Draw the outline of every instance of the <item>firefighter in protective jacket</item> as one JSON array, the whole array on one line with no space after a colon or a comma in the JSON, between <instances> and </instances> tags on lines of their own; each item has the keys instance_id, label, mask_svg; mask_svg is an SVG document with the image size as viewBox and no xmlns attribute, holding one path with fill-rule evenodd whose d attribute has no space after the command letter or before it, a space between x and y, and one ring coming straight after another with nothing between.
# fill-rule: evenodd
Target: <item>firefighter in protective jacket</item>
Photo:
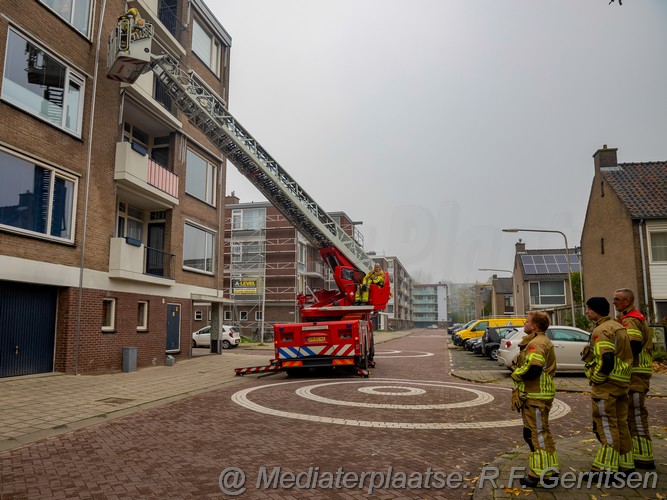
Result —
<instances>
[{"instance_id":1,"label":"firefighter in protective jacket","mask_svg":"<svg viewBox=\"0 0 667 500\"><path fill-rule=\"evenodd\" d=\"M516 361L516 366L511 375L514 385L512 400L512 409L520 411L523 421L523 436L530 449L528 475L520 479L522 485L532 487L538 486L541 480L558 474L558 458L554 441L549 428L549 414L555 395L554 377L557 363L553 344L545 333L549 325L549 319L546 313L539 311L530 311L524 325L524 330L527 334L519 344L520 351Z\"/></svg>"},{"instance_id":2,"label":"firefighter in protective jacket","mask_svg":"<svg viewBox=\"0 0 667 500\"><path fill-rule=\"evenodd\" d=\"M647 322L643 315L634 308L634 293L626 288L614 291L614 306L619 315L621 323L626 330L629 337L633 358L628 404L628 416L627 420L632 442L632 453L628 458L621 457L620 467L624 467L630 470L635 467L642 469L655 469L655 465L651 438L648 425L648 412L645 405L645 398L649 389L653 363L652 353L653 349L652 335Z\"/></svg>"},{"instance_id":3,"label":"firefighter in protective jacket","mask_svg":"<svg viewBox=\"0 0 667 500\"><path fill-rule=\"evenodd\" d=\"M586 314L589 320L594 321L596 325L591 335L589 343L581 354L586 364L585 372L591 386L593 429L601 445L596 454L592 466L592 471L619 472L620 455L625 455L633 450L627 423L627 414L628 394L633 358L628 335L622 325L609 317L610 305L605 297L592 297L586 303Z\"/></svg>"},{"instance_id":4,"label":"firefighter in protective jacket","mask_svg":"<svg viewBox=\"0 0 667 500\"><path fill-rule=\"evenodd\" d=\"M381 287L384 285L385 278L385 274L380 265L375 263L374 269L365 275L361 284L357 286L355 296L355 303L360 303L364 304L368 302L369 296L370 284L375 284Z\"/></svg>"}]
</instances>

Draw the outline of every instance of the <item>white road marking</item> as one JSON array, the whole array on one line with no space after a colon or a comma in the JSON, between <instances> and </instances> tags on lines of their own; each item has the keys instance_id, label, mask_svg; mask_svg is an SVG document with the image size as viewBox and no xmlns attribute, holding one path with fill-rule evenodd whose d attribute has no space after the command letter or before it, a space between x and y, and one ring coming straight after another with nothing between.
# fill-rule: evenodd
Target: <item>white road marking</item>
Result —
<instances>
[{"instance_id":1,"label":"white road marking","mask_svg":"<svg viewBox=\"0 0 667 500\"><path fill-rule=\"evenodd\" d=\"M312 390L321 387L334 385L358 383L369 383L369 381L363 380L357 381L346 381L326 383L313 385L297 389L296 394L305 398L324 403L345 406L349 406L371 408L417 410L445 409L471 407L492 402L494 397L487 393L471 388L450 386L445 383L429 383L404 381L405 385L416 385L442 387L451 387L470 392L478 396L474 400L454 403L405 405L362 402L355 402L335 400L312 394Z\"/></svg>"},{"instance_id":2,"label":"white road marking","mask_svg":"<svg viewBox=\"0 0 667 500\"><path fill-rule=\"evenodd\" d=\"M375 387L367 387L359 388L358 391L364 393L378 395L405 396L409 396L425 394L426 392L424 389L412 388L397 386L377 386ZM397 389L401 392L391 391L382 391L378 389Z\"/></svg>"},{"instance_id":3,"label":"white road marking","mask_svg":"<svg viewBox=\"0 0 667 500\"><path fill-rule=\"evenodd\" d=\"M430 423L373 421L349 419L312 415L273 409L260 405L249 400L248 395L255 391L274 388L278 386L296 384L303 384L303 380L268 384L239 391L232 395L232 401L248 409L264 414L307 421L359 427L444 430L455 429L482 429L517 426L523 425L521 418L504 420L465 422L454 422L450 421ZM398 379L380 379L353 381L359 383L390 382L394 384L416 385L420 382L424 382L424 385L443 386L452 386L464 389L471 389L465 384L434 381L418 381ZM563 417L571 411L570 406L555 398L550 415L550 421ZM495 390L512 390L507 388L494 387Z\"/></svg>"},{"instance_id":4,"label":"white road marking","mask_svg":"<svg viewBox=\"0 0 667 500\"><path fill-rule=\"evenodd\" d=\"M417 351L376 351L374 358L380 359L380 358L384 359L402 358L408 358L425 357L434 356L434 353ZM406 354L386 356L381 355L386 353L393 354L399 354L405 352L415 352L419 354L406 355Z\"/></svg>"}]
</instances>

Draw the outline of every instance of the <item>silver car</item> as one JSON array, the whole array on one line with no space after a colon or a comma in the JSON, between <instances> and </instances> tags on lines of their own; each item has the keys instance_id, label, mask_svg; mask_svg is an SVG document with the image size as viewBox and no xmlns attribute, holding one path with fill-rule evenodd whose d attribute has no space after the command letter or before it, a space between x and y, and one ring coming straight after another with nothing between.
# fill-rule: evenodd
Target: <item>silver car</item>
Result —
<instances>
[{"instance_id":1,"label":"silver car","mask_svg":"<svg viewBox=\"0 0 667 500\"><path fill-rule=\"evenodd\" d=\"M590 333L574 327L553 325L549 327L546 333L548 337L554 345L557 361L557 371L584 372L584 363L581 359L581 351L589 343ZM516 333L501 340L498 352L498 364L511 370L512 363L520 351L518 345L526 334L521 328Z\"/></svg>"}]
</instances>

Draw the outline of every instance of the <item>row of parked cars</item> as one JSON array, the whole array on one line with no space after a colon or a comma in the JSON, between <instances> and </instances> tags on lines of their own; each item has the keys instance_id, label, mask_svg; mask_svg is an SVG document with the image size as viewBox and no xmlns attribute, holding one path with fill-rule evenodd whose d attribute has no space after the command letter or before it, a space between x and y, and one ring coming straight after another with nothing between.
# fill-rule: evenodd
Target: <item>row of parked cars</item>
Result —
<instances>
[{"instance_id":1,"label":"row of parked cars","mask_svg":"<svg viewBox=\"0 0 667 500\"><path fill-rule=\"evenodd\" d=\"M523 330L523 326L513 325L507 326L493 326L487 327L482 335L478 337L467 338L458 344L466 350L484 355L497 362L500 366L511 370L513 362L519 352L519 343L526 334ZM557 362L557 371L564 372L584 372L584 363L581 358L581 351L589 343L590 333L575 327L553 325L548 328L546 334L554 346Z\"/></svg>"}]
</instances>

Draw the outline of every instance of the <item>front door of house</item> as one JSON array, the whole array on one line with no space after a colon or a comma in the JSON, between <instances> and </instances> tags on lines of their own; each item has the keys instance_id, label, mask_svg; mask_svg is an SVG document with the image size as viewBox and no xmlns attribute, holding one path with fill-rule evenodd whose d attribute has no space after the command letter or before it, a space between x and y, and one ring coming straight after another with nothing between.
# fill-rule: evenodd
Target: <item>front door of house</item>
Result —
<instances>
[{"instance_id":1,"label":"front door of house","mask_svg":"<svg viewBox=\"0 0 667 500\"><path fill-rule=\"evenodd\" d=\"M180 304L167 304L167 314L166 337L166 352L175 352L180 350Z\"/></svg>"}]
</instances>

